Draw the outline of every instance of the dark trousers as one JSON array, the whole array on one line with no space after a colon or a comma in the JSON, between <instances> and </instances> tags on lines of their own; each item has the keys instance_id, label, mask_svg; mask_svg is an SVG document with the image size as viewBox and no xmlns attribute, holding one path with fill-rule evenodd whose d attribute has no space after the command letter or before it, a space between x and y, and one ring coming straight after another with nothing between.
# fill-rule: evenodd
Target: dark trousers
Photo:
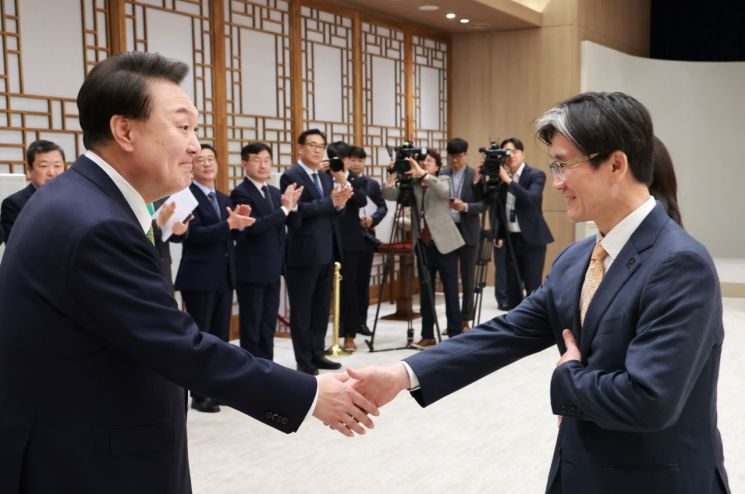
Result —
<instances>
[{"instance_id":1,"label":"dark trousers","mask_svg":"<svg viewBox=\"0 0 745 494\"><path fill-rule=\"evenodd\" d=\"M224 341L228 341L232 306L233 289L226 282L221 289L209 292L189 291L180 291L186 311L194 320L200 331L212 334ZM191 392L192 397L200 397L197 393Z\"/></svg>"},{"instance_id":2,"label":"dark trousers","mask_svg":"<svg viewBox=\"0 0 745 494\"><path fill-rule=\"evenodd\" d=\"M269 284L251 283L238 283L236 290L239 304L240 338L240 346L247 350L255 356L271 360L273 359L273 341L280 299L280 281Z\"/></svg>"},{"instance_id":3,"label":"dark trousers","mask_svg":"<svg viewBox=\"0 0 745 494\"><path fill-rule=\"evenodd\" d=\"M507 280L506 272L507 270L506 256L507 250L504 244L502 248L494 248L493 253L495 268L495 273L494 288L496 300L499 306L508 307Z\"/></svg>"},{"instance_id":4,"label":"dark trousers","mask_svg":"<svg viewBox=\"0 0 745 494\"><path fill-rule=\"evenodd\" d=\"M314 266L287 266L285 276L288 292L290 307L290 320L291 334L297 366L310 367L313 361L324 356L324 342L328 325L333 275L333 262L324 265Z\"/></svg>"},{"instance_id":5,"label":"dark trousers","mask_svg":"<svg viewBox=\"0 0 745 494\"><path fill-rule=\"evenodd\" d=\"M357 280L357 291L359 316L358 317L358 327L366 325L368 314L370 296L369 292L370 288L371 271L374 257L374 251L361 253L359 264L359 268Z\"/></svg>"},{"instance_id":6,"label":"dark trousers","mask_svg":"<svg viewBox=\"0 0 745 494\"><path fill-rule=\"evenodd\" d=\"M428 296L422 283L424 266L420 259L417 264L420 286L420 299L422 322L421 338L434 339L434 321L435 313L433 305L434 301L434 293L435 275L439 273L443 288L445 298L448 335L454 336L462 332L461 320L458 299L457 261L458 257L456 251L446 254L441 254L434 245L424 246L424 250L430 279Z\"/></svg>"},{"instance_id":7,"label":"dark trousers","mask_svg":"<svg viewBox=\"0 0 745 494\"><path fill-rule=\"evenodd\" d=\"M358 252L344 251L341 271L340 304L341 302L340 313L341 319L340 336L350 337L354 338L357 334L357 330L364 321L360 319L360 307L364 306L366 312L367 304L367 298L363 301L360 296L359 284L364 275L362 269L365 264L364 259L366 253ZM368 270L367 278L369 283L369 272Z\"/></svg>"},{"instance_id":8,"label":"dark trousers","mask_svg":"<svg viewBox=\"0 0 745 494\"><path fill-rule=\"evenodd\" d=\"M456 250L459 263L459 267L462 290L461 315L461 322L466 323L474 319L474 300L475 274L476 262L478 254L478 245L468 246L470 245L464 245Z\"/></svg>"},{"instance_id":9,"label":"dark trousers","mask_svg":"<svg viewBox=\"0 0 745 494\"><path fill-rule=\"evenodd\" d=\"M540 286L542 279L542 275L545 261L546 245L534 247L528 246L520 233L510 233L510 237L515 254L518 270L525 284L526 292L528 295ZM519 284L512 261L508 253L507 256L507 286L509 307L514 308L522 301L522 297Z\"/></svg>"}]
</instances>

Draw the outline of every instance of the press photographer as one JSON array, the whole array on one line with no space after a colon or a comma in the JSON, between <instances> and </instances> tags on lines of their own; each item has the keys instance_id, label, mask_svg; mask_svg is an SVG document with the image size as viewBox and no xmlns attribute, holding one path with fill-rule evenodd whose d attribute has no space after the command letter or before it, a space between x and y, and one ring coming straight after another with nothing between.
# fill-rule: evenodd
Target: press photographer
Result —
<instances>
[{"instance_id":1,"label":"press photographer","mask_svg":"<svg viewBox=\"0 0 745 494\"><path fill-rule=\"evenodd\" d=\"M435 345L434 330L435 318L433 290L435 275L439 272L445 295L448 335L452 337L462 332L458 299L457 260L456 250L465 244L449 213L451 182L449 176L438 176L441 166L440 154L433 150L421 150L418 163L411 155L417 155L405 148L406 156L397 155L397 160L392 165L383 193L385 199L398 201L403 194L410 190L413 199L411 203L412 217L420 220L418 225L412 225L412 241L415 246L414 250L417 255L417 265L419 273L422 325L420 341L412 346L422 349Z\"/></svg>"}]
</instances>

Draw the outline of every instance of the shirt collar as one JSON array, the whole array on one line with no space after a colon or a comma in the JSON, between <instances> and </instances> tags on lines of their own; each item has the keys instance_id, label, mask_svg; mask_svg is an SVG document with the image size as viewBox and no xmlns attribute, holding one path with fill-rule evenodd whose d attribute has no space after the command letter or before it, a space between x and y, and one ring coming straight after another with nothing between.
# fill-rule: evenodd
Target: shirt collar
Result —
<instances>
[{"instance_id":1,"label":"shirt collar","mask_svg":"<svg viewBox=\"0 0 745 494\"><path fill-rule=\"evenodd\" d=\"M308 175L312 180L312 174L314 173L318 173L318 170L313 170L311 169L300 160L298 160L298 163L301 167Z\"/></svg>"},{"instance_id":2,"label":"shirt collar","mask_svg":"<svg viewBox=\"0 0 745 494\"><path fill-rule=\"evenodd\" d=\"M525 162L522 162L521 164L513 176L513 177L518 178L520 177L526 165L525 166Z\"/></svg>"},{"instance_id":3,"label":"shirt collar","mask_svg":"<svg viewBox=\"0 0 745 494\"><path fill-rule=\"evenodd\" d=\"M604 236L598 231L596 239L596 243L600 243L608 254L609 261L606 267L606 270L617 256L633 234L647 216L654 208L656 203L652 196L617 224Z\"/></svg>"},{"instance_id":4,"label":"shirt collar","mask_svg":"<svg viewBox=\"0 0 745 494\"><path fill-rule=\"evenodd\" d=\"M260 191L261 191L263 187L267 185L267 183L265 182L259 182L248 176L246 176L246 180L247 179L256 186L256 188Z\"/></svg>"},{"instance_id":5,"label":"shirt collar","mask_svg":"<svg viewBox=\"0 0 745 494\"><path fill-rule=\"evenodd\" d=\"M135 188L128 182L108 163L94 152L90 150L86 150L85 156L101 168L114 183L117 188L121 192L129 206L134 213L144 233L147 233L151 227L152 218L147 208L146 202Z\"/></svg>"},{"instance_id":6,"label":"shirt collar","mask_svg":"<svg viewBox=\"0 0 745 494\"><path fill-rule=\"evenodd\" d=\"M207 187L200 183L195 180L192 180L192 183L200 189L205 195L206 197L209 193L213 193L216 191L212 188Z\"/></svg>"}]
</instances>

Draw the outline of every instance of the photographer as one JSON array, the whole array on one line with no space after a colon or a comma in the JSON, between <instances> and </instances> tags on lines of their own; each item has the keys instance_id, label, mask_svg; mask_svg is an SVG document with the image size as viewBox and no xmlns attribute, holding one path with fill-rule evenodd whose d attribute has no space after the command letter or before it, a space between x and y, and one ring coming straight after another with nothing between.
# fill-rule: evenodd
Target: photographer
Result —
<instances>
[{"instance_id":1,"label":"photographer","mask_svg":"<svg viewBox=\"0 0 745 494\"><path fill-rule=\"evenodd\" d=\"M436 273L439 272L445 295L447 323L447 332L450 337L456 336L462 332L458 299L457 260L457 249L465 244L449 213L450 185L450 178L446 176L438 177L442 161L438 152L429 149L419 163L410 157L405 158L410 167L401 178L396 171L389 174L383 193L383 198L397 201L402 188L412 186L416 207L421 220L419 225L412 225L412 243L422 242L424 257L417 260L419 274L422 323L421 339L413 347L423 349L437 344L434 336L434 282ZM428 288L422 284L425 266L431 279Z\"/></svg>"},{"instance_id":2,"label":"photographer","mask_svg":"<svg viewBox=\"0 0 745 494\"><path fill-rule=\"evenodd\" d=\"M516 267L510 252L506 253L507 266L506 266L508 302L510 308L516 307L523 299L517 273L523 281L527 295L540 286L545 261L546 245L554 240L542 214L542 197L546 176L544 172L528 165L524 162L524 145L519 139L513 137L502 141L500 147L510 151L510 155L505 161L499 171L501 181L499 196L504 207L504 221L498 221L496 248L512 247Z\"/></svg>"}]
</instances>

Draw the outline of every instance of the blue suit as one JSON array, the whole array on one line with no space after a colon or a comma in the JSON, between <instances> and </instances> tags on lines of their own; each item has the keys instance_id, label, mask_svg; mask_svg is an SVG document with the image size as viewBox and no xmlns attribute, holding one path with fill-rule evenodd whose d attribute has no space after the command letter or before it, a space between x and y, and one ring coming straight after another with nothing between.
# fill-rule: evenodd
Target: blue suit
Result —
<instances>
[{"instance_id":1,"label":"blue suit","mask_svg":"<svg viewBox=\"0 0 745 494\"><path fill-rule=\"evenodd\" d=\"M301 424L316 394L315 379L252 356L246 351L200 331L188 315L180 310L166 289L157 254L121 193L100 167L81 156L72 168L39 190L15 226L0 269L0 433L0 493L94 492L121 493L141 492L190 493L184 386L209 395L279 430L292 433Z\"/></svg>"},{"instance_id":2,"label":"blue suit","mask_svg":"<svg viewBox=\"0 0 745 494\"><path fill-rule=\"evenodd\" d=\"M231 192L230 199L235 204L248 204L251 208L251 216L257 219L252 226L236 233L236 268L237 282L236 289L239 303L240 337L241 346L257 356L271 360L273 356L273 340L280 299L280 280L284 267L286 239L285 224L298 216L291 212L288 218L281 208L280 193L276 187L268 186L269 202L255 184L246 178Z\"/></svg>"},{"instance_id":3,"label":"blue suit","mask_svg":"<svg viewBox=\"0 0 745 494\"><path fill-rule=\"evenodd\" d=\"M208 198L198 186L192 183L189 188L199 203L193 213L194 218L189 225L188 235L184 237L182 255L174 286L176 290L180 291L187 311L194 319L201 331L212 333L224 341L228 340L232 308L233 292L235 285L235 253L233 237L227 221L227 208L232 206L229 197L216 190L216 198L220 211L219 215Z\"/></svg>"},{"instance_id":4,"label":"blue suit","mask_svg":"<svg viewBox=\"0 0 745 494\"><path fill-rule=\"evenodd\" d=\"M298 164L282 173L279 189L283 192L291 182L305 187L298 203L298 221L288 226L286 265L285 273L290 305L290 319L291 333L296 361L299 368L307 370L314 368L313 361L324 357L324 340L328 324L333 275L333 261L342 259L338 219L343 212L335 208L331 199L333 180L328 173L318 172L323 191L322 197L314 183L302 167Z\"/></svg>"},{"instance_id":5,"label":"blue suit","mask_svg":"<svg viewBox=\"0 0 745 494\"><path fill-rule=\"evenodd\" d=\"M570 245L556 259L545 284L509 313L480 325L472 331L407 359L419 380L422 388L412 393L423 407L510 363L556 344L560 353L566 351L561 333L564 328L572 329L582 354L582 362L570 361L554 370L550 388L553 413L563 416L548 482L548 492L579 493L650 493L702 494L728 491L716 411L717 383L723 336L721 295L715 268L707 250L677 225L658 204L632 235L610 267L589 306L581 331L579 319L579 296L595 238L590 238Z\"/></svg>"},{"instance_id":6,"label":"blue suit","mask_svg":"<svg viewBox=\"0 0 745 494\"><path fill-rule=\"evenodd\" d=\"M29 183L26 187L5 198L2 202L0 210L0 243L3 238L8 238L15 222L26 203L37 190L33 184Z\"/></svg>"}]
</instances>

